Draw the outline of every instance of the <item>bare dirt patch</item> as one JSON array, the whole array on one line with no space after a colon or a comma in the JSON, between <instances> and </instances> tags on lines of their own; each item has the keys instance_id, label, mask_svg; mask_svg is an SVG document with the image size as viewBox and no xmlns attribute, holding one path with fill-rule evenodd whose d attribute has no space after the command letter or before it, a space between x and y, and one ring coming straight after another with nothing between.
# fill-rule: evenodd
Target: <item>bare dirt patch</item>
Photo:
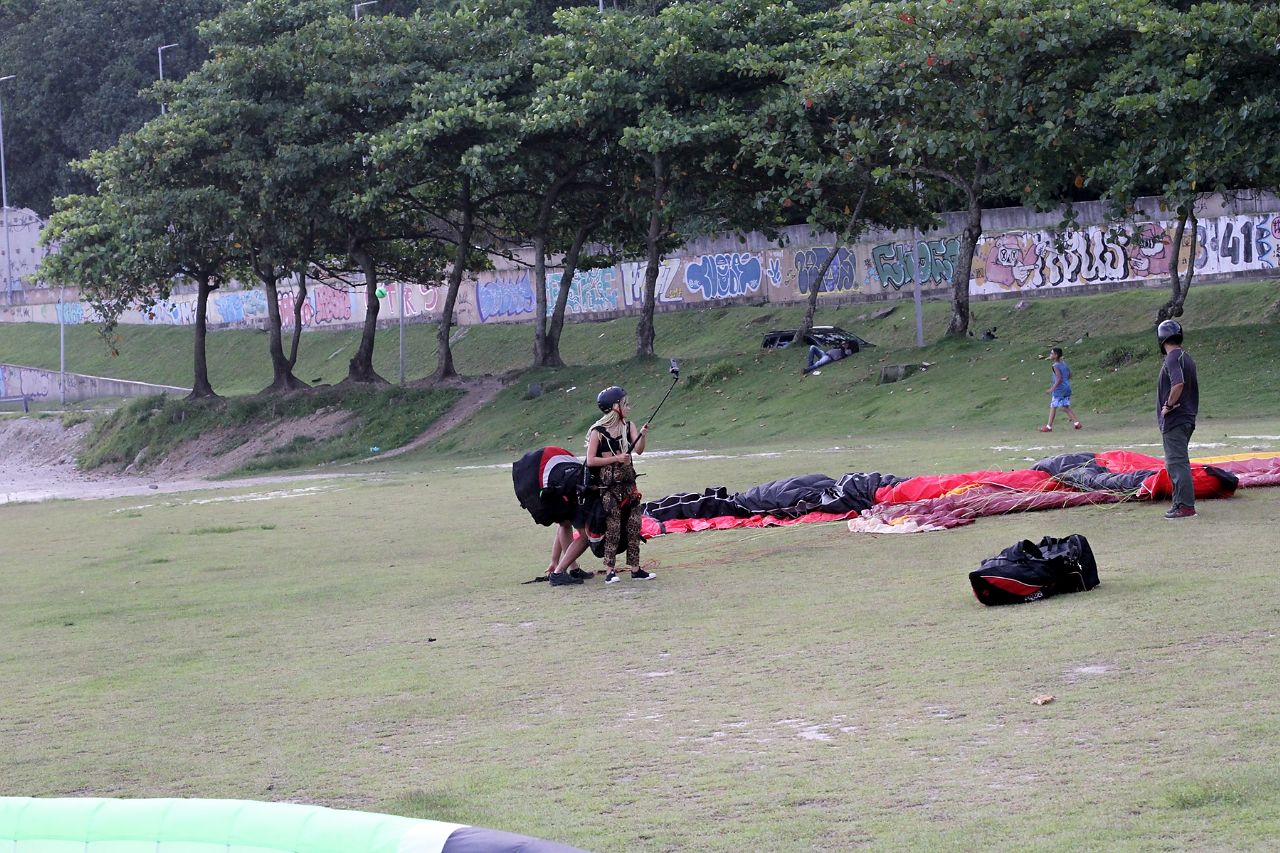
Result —
<instances>
[{"instance_id":1,"label":"bare dirt patch","mask_svg":"<svg viewBox=\"0 0 1280 853\"><path fill-rule=\"evenodd\" d=\"M254 458L289 444L296 438L304 437L320 441L340 435L352 426L355 418L351 413L333 408L307 417L282 419L265 429L261 425L222 428L210 431L191 441L184 442L155 464L145 466L145 476L158 480L213 477L230 473L239 469Z\"/></svg>"},{"instance_id":2,"label":"bare dirt patch","mask_svg":"<svg viewBox=\"0 0 1280 853\"><path fill-rule=\"evenodd\" d=\"M210 488L220 488L354 476L332 472L322 474L278 475L230 480L208 480L237 470L254 457L281 447L302 436L320 441L340 435L351 427L355 416L341 409L327 409L303 418L282 419L269 426L257 425L212 430L184 444L138 471L132 464L122 472L85 472L76 467L75 460L91 426L83 422L67 429L57 417L19 417L0 420L0 504L55 499L103 498ZM425 446L471 417L478 409L496 397L506 383L498 377L484 377L477 380L455 380L467 392L450 411L410 443L364 461L375 462Z\"/></svg>"}]
</instances>

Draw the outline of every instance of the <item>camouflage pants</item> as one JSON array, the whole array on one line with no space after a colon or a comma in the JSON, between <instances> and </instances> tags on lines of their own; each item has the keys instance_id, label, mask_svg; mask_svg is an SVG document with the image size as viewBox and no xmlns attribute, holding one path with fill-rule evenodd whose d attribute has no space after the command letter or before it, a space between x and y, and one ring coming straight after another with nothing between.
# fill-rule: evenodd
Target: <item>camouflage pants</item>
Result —
<instances>
[{"instance_id":1,"label":"camouflage pants","mask_svg":"<svg viewBox=\"0 0 1280 853\"><path fill-rule=\"evenodd\" d=\"M617 552L624 524L627 535L627 566L634 570L639 568L639 552L641 537L641 523L640 496L634 485L634 480L620 480L602 488L601 500L606 514L606 530L604 539L603 562L608 569L615 568Z\"/></svg>"}]
</instances>

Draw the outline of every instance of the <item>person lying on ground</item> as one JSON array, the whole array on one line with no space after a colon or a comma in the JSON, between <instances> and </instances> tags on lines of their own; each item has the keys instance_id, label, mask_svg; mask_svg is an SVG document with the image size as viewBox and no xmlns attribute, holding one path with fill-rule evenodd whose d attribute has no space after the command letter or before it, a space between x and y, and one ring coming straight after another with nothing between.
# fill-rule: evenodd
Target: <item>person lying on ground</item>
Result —
<instances>
[{"instance_id":1,"label":"person lying on ground","mask_svg":"<svg viewBox=\"0 0 1280 853\"><path fill-rule=\"evenodd\" d=\"M825 352L817 346L811 344L808 354L807 365L803 370L803 374L807 375L826 365L842 359L852 354L854 349L847 343L843 343Z\"/></svg>"}]
</instances>

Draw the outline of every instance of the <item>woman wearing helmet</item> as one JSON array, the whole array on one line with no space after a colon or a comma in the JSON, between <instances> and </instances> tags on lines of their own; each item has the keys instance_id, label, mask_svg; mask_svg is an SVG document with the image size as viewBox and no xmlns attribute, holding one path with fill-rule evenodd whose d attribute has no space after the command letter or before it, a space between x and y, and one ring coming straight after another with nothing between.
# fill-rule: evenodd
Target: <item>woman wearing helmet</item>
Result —
<instances>
[{"instance_id":1,"label":"woman wearing helmet","mask_svg":"<svg viewBox=\"0 0 1280 853\"><path fill-rule=\"evenodd\" d=\"M655 576L639 567L639 553L641 530L640 493L636 486L636 475L632 462L632 453L644 453L648 424L637 429L627 418L630 409L625 390L619 386L611 386L598 394L597 403L603 414L592 426L587 437L587 466L596 472L602 503L607 518L603 558L606 569L605 583L614 583L619 579L616 569L616 555L624 528L627 536L627 565L633 579L646 580Z\"/></svg>"}]
</instances>

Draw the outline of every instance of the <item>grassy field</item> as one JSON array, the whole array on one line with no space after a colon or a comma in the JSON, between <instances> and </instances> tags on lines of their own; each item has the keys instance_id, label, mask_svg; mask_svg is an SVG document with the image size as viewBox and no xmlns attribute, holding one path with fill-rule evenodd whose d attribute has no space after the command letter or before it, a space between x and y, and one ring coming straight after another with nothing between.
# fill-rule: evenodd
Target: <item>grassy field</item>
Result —
<instances>
[{"instance_id":1,"label":"grassy field","mask_svg":"<svg viewBox=\"0 0 1280 853\"><path fill-rule=\"evenodd\" d=\"M551 533L532 524L511 493L512 452L551 442L579 448L597 387L620 377L645 415L669 383L664 361L626 361L632 320L572 327L569 370L526 376L442 446L373 465L337 467L332 481L179 495L0 507L0 794L229 797L312 802L499 827L601 851L1004 850L1272 850L1280 836L1280 712L1274 703L1280 617L1280 490L1258 489L1202 505L1196 521L1164 522L1160 506L1140 503L988 518L950 532L904 536L851 535L843 524L660 537L641 552L657 581L559 588L522 583L545 568ZM800 382L800 353L758 351L759 333L794 318L766 307L659 317L659 352L683 359L684 379L661 414L640 483L648 497L722 484L734 489L797 473L867 471L912 474L1018 467L1055 452L1123 447L1158 453L1150 403L1156 362L1147 318L1160 294L977 306L979 328L998 325L1000 340L940 343L914 351L909 307L872 324L847 307L821 316L883 345ZM1276 326L1256 321L1274 297L1274 284L1203 288L1189 339L1205 384L1195 455L1280 448ZM1097 554L1102 584L1096 591L1013 608L982 608L965 576L983 558L1022 538L1084 533ZM1044 347L1065 341L1087 430L1038 435L1048 387ZM458 346L474 372L515 367L523 329L474 330ZM880 362L932 361L937 367L894 386L873 383Z\"/></svg>"},{"instance_id":2,"label":"grassy field","mask_svg":"<svg viewBox=\"0 0 1280 853\"><path fill-rule=\"evenodd\" d=\"M235 797L314 802L479 824L556 838L593 850L1096 849L1271 849L1280 830L1280 716L1274 701L1280 581L1273 568L1280 503L1267 489L1206 503L1196 522L1165 523L1157 506L1137 504L992 518L946 533L880 537L852 535L842 525L659 537L642 552L658 581L555 589L524 582L543 568L550 537L514 504L508 467L463 466L420 456L375 473L303 487L2 507L0 698L0 794ZM650 495L720 483L736 487L800 472L959 470L1024 464L1023 459L1063 449L1149 444L1149 430L1125 429L1034 443L975 428L953 436L887 436L765 455L714 454L647 459L641 484ZM1093 592L1015 608L982 608L969 593L966 572L1020 537L1085 533L1096 549L1103 585ZM1211 453L1279 443L1280 418L1215 423Z\"/></svg>"}]
</instances>

